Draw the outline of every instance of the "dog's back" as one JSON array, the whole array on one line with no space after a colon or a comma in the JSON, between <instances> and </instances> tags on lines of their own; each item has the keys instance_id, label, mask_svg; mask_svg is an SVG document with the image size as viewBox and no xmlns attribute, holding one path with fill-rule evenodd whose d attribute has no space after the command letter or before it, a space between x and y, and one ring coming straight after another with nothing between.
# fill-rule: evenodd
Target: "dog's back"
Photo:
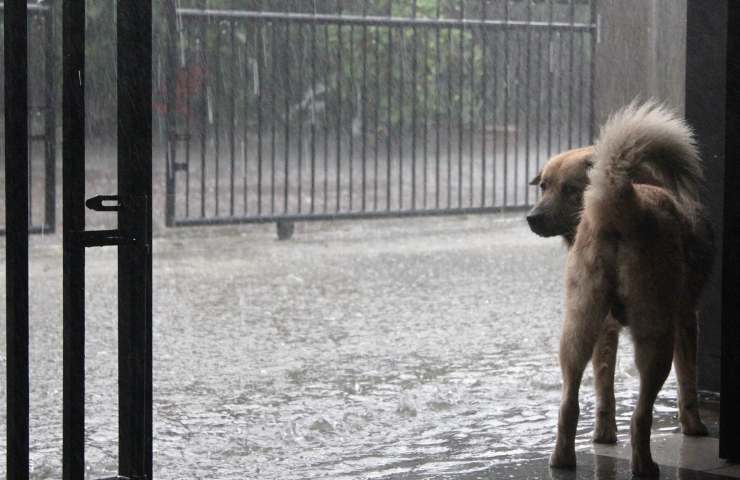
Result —
<instances>
[{"instance_id":1,"label":"dog's back","mask_svg":"<svg viewBox=\"0 0 740 480\"><path fill-rule=\"evenodd\" d=\"M680 285L671 286L684 291L674 293L691 297L694 304L707 279L714 253L712 229L699 201L698 190L702 180L701 165L690 128L679 118L663 107L653 102L639 106L633 104L613 115L602 129L601 136L594 149L593 167L589 174L590 184L584 196L584 209L578 235L603 235L619 244L622 257L638 258L636 267L644 276L654 270L652 277L670 275L661 282L671 284L678 280ZM646 176L657 180L650 185L637 183ZM625 269L625 260L615 260L617 266ZM636 278L631 275L623 275L623 280ZM626 290L626 285L619 285L622 291Z\"/></svg>"}]
</instances>

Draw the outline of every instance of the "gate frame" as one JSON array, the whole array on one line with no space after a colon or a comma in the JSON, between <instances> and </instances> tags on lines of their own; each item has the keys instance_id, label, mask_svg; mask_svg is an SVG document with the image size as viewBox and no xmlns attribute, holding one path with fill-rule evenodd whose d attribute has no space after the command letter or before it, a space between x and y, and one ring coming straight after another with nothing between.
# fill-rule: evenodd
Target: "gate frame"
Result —
<instances>
[{"instance_id":1,"label":"gate frame","mask_svg":"<svg viewBox=\"0 0 740 480\"><path fill-rule=\"evenodd\" d=\"M418 210L414 204L411 209L400 207L396 210L385 210L333 212L300 212L287 214L283 213L262 214L258 212L241 216L228 216L185 218L176 218L176 172L189 168L186 163L177 163L178 143L187 139L187 134L179 134L177 130L175 84L178 56L176 43L178 38L177 15L202 16L205 20L211 18L252 20L262 22L293 22L312 25L316 23L355 26L403 26L415 28L451 28L497 27L505 31L536 27L547 31L551 36L553 31L566 30L592 32L588 45L591 51L589 70L588 102L590 106L587 130L589 140L594 141L594 92L595 62L593 56L598 36L597 0L586 0L590 13L588 23L576 23L574 11L576 0L569 0L570 21L552 21L552 8L549 21L513 20L509 19L501 20L490 19L442 18L396 17L391 16L375 17L366 15L366 11L359 15L275 12L243 10L177 8L174 0L166 0L164 8L167 22L165 56L166 102L165 125L166 178L165 193L165 226L170 227L275 223L279 240L292 237L294 221L324 221L480 214L525 211L530 208L537 195L530 197L527 192L525 205L508 206L506 196L507 180L503 183L504 197L501 205L473 207L425 208ZM571 64L573 47L571 40Z\"/></svg>"}]
</instances>

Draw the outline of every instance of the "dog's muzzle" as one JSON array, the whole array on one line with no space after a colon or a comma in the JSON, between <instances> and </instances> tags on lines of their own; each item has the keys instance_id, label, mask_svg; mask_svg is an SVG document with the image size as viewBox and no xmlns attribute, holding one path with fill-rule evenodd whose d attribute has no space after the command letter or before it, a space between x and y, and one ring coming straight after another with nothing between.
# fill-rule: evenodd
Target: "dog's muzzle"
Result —
<instances>
[{"instance_id":1,"label":"dog's muzzle","mask_svg":"<svg viewBox=\"0 0 740 480\"><path fill-rule=\"evenodd\" d=\"M548 224L546 215L542 211L535 208L527 215L526 219L532 232L540 236L547 237L555 235L552 231Z\"/></svg>"}]
</instances>

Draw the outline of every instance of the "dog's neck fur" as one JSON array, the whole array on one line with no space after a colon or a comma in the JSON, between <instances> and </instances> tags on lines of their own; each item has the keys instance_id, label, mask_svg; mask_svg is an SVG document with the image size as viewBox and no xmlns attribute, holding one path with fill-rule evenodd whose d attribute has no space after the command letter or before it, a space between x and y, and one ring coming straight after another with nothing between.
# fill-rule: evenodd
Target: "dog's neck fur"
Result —
<instances>
[{"instance_id":1,"label":"dog's neck fur","mask_svg":"<svg viewBox=\"0 0 740 480\"><path fill-rule=\"evenodd\" d=\"M576 232L574 231L570 231L562 235L563 240L566 247L566 248L570 249L573 245L575 240L575 236Z\"/></svg>"}]
</instances>

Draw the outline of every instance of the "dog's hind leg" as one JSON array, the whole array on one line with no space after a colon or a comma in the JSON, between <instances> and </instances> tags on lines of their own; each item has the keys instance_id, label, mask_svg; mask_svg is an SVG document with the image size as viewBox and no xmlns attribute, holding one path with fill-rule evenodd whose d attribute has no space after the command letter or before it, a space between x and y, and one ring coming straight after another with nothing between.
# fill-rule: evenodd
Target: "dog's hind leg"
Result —
<instances>
[{"instance_id":1,"label":"dog's hind leg","mask_svg":"<svg viewBox=\"0 0 740 480\"><path fill-rule=\"evenodd\" d=\"M572 287L568 288L566 298L566 316L563 326L560 345L560 360L562 379L561 403L559 413L556 445L549 462L552 467L565 468L574 467L576 462L575 451L575 437L579 411L578 395L583 373L592 354L607 313L607 308L605 283L593 277L587 282L574 282Z\"/></svg>"},{"instance_id":2,"label":"dog's hind leg","mask_svg":"<svg viewBox=\"0 0 740 480\"><path fill-rule=\"evenodd\" d=\"M708 431L700 418L698 404L696 380L696 364L697 330L696 315L687 308L687 313L679 320L674 341L674 364L678 381L679 396L678 401L679 415L682 431L685 435L700 436L707 435Z\"/></svg>"},{"instance_id":3,"label":"dog's hind leg","mask_svg":"<svg viewBox=\"0 0 740 480\"><path fill-rule=\"evenodd\" d=\"M617 442L617 431L615 417L614 378L620 326L612 317L608 316L605 322L603 331L598 338L592 356L592 361L596 399L596 411L595 426L593 437L594 443L612 444Z\"/></svg>"},{"instance_id":4,"label":"dog's hind leg","mask_svg":"<svg viewBox=\"0 0 740 480\"><path fill-rule=\"evenodd\" d=\"M637 476L658 476L659 468L653 461L650 449L650 438L653 416L653 408L655 400L669 373L671 367L673 342L671 325L667 325L661 332L657 331L645 336L633 333L635 348L635 360L640 376L640 389L637 404L631 420L632 466L633 473Z\"/></svg>"}]
</instances>

